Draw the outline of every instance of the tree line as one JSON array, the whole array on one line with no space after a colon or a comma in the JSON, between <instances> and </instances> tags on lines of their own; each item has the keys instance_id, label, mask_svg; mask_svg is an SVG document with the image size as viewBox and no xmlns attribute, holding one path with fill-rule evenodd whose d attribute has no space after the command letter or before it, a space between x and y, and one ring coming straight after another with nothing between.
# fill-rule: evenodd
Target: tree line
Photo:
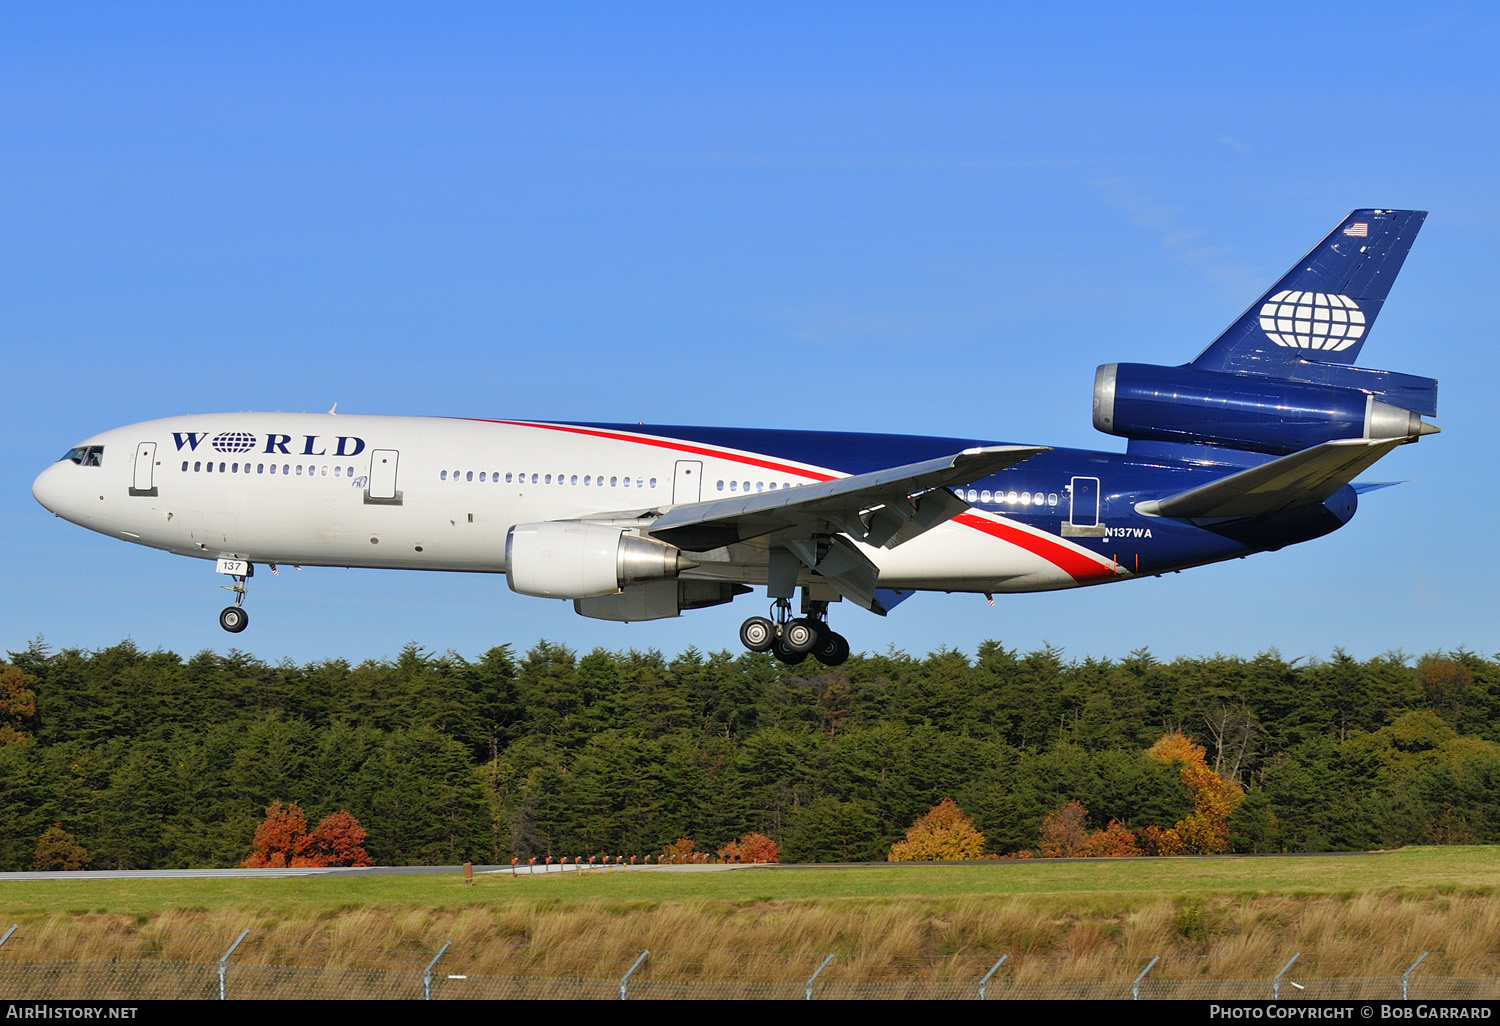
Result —
<instances>
[{"instance_id":1,"label":"tree line","mask_svg":"<svg viewBox=\"0 0 1500 1026\"><path fill-rule=\"evenodd\" d=\"M951 797L984 836L989 853L1006 855L1037 847L1045 818L1076 802L1088 818L1077 829L1104 830L1113 822L1144 837L1190 821L1197 800L1180 767L1147 751L1177 729L1203 749L1206 767L1244 792L1228 818L1228 846L1235 851L1351 850L1411 843L1500 842L1500 663L1469 652L1290 661L1278 656L1157 659L1143 649L1123 659L1069 660L1050 647L1024 654L987 640L972 658L954 650L857 656L837 669L785 666L759 654L575 651L543 641L522 655L502 644L474 659L407 646L394 660L266 663L244 653L179 655L122 644L96 651L52 650L38 640L0 666L0 870L31 869L62 831L77 842L70 863L117 869L239 865L250 853L257 826L272 802L299 803L310 823L346 811L367 831L365 849L381 865L656 853L687 835L709 852L753 832L774 839L783 861L882 860L919 817Z\"/></svg>"}]
</instances>

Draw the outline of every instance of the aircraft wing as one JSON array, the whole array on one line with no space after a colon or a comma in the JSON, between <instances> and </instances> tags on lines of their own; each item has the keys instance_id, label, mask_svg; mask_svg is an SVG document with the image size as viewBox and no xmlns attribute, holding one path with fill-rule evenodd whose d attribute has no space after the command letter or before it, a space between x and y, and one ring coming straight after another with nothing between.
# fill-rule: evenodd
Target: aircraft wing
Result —
<instances>
[{"instance_id":1,"label":"aircraft wing","mask_svg":"<svg viewBox=\"0 0 1500 1026\"><path fill-rule=\"evenodd\" d=\"M790 529L793 537L841 532L868 544L892 548L952 518L970 507L945 487L989 476L1047 449L1033 446L995 446L969 449L955 455L809 485L672 507L649 526L650 535L690 551L702 551Z\"/></svg>"},{"instance_id":2,"label":"aircraft wing","mask_svg":"<svg viewBox=\"0 0 1500 1026\"><path fill-rule=\"evenodd\" d=\"M1413 440L1405 437L1378 440L1348 439L1330 441L1165 498L1140 502L1134 507L1140 514L1183 519L1234 518L1266 515L1301 506L1321 503L1397 446Z\"/></svg>"}]
</instances>

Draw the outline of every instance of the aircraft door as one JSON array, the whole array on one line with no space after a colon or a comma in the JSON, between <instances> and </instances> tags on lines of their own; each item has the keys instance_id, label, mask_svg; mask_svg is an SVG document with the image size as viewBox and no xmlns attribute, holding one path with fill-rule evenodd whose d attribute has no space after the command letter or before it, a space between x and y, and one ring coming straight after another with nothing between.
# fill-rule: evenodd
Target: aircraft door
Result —
<instances>
[{"instance_id":1,"label":"aircraft door","mask_svg":"<svg viewBox=\"0 0 1500 1026\"><path fill-rule=\"evenodd\" d=\"M1098 478L1090 477L1073 477L1071 485L1070 523L1076 527L1097 527L1099 520L1100 484Z\"/></svg>"},{"instance_id":2,"label":"aircraft door","mask_svg":"<svg viewBox=\"0 0 1500 1026\"><path fill-rule=\"evenodd\" d=\"M701 502L701 482L703 465L701 461L683 461L676 461L674 477L673 498L674 505Z\"/></svg>"},{"instance_id":3,"label":"aircraft door","mask_svg":"<svg viewBox=\"0 0 1500 1026\"><path fill-rule=\"evenodd\" d=\"M155 442L142 442L137 445L134 461L132 481L129 491L130 496L158 496L158 491L154 483L155 454L157 446Z\"/></svg>"},{"instance_id":4,"label":"aircraft door","mask_svg":"<svg viewBox=\"0 0 1500 1026\"><path fill-rule=\"evenodd\" d=\"M368 504L383 504L398 505L402 504L402 493L397 489L399 453L397 450L377 449L372 451L368 484L365 492L364 501Z\"/></svg>"}]
</instances>

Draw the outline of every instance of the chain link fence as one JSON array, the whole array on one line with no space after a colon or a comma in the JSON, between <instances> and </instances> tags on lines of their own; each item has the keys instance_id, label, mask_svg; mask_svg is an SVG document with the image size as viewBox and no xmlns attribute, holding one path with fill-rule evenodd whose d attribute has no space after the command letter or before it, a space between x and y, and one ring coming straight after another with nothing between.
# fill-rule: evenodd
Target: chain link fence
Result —
<instances>
[{"instance_id":1,"label":"chain link fence","mask_svg":"<svg viewBox=\"0 0 1500 1026\"><path fill-rule=\"evenodd\" d=\"M923 957L895 957L843 952L724 952L595 950L514 943L436 944L414 939L376 943L279 943L274 930L177 934L56 923L10 929L0 941L0 994L12 1000L279 999L933 999L1093 999L1300 1000L1500 1000L1500 956L1423 953L1367 959L1296 952L1277 959L1191 956L1097 957L997 953Z\"/></svg>"}]
</instances>

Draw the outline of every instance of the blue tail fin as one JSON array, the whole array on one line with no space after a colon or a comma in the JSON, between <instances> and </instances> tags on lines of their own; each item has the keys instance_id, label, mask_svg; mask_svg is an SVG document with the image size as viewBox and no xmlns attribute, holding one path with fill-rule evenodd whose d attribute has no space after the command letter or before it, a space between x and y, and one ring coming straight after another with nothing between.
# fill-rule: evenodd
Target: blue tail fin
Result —
<instances>
[{"instance_id":1,"label":"blue tail fin","mask_svg":"<svg viewBox=\"0 0 1500 1026\"><path fill-rule=\"evenodd\" d=\"M1204 370L1288 376L1302 361L1353 365L1428 212L1364 209L1353 211L1189 365Z\"/></svg>"}]
</instances>

